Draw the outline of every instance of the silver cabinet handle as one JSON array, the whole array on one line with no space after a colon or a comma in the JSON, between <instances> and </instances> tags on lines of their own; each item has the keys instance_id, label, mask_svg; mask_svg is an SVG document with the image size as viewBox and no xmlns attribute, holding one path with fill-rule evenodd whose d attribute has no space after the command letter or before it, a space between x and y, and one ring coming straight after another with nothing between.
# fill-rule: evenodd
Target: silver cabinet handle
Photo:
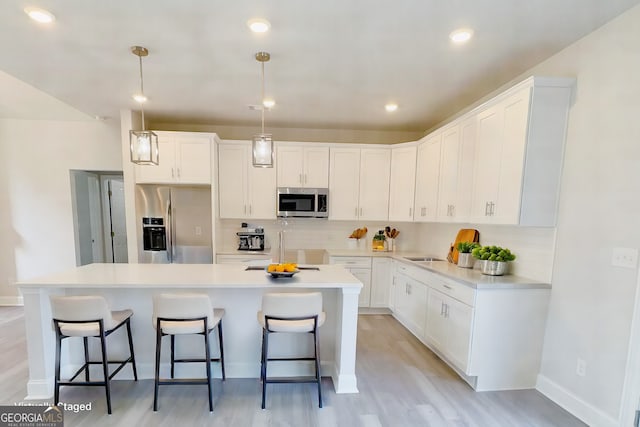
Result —
<instances>
[{"instance_id":1,"label":"silver cabinet handle","mask_svg":"<svg viewBox=\"0 0 640 427\"><path fill-rule=\"evenodd\" d=\"M411 295L412 291L412 286L409 284L407 284L408 290L407 294L410 295Z\"/></svg>"},{"instance_id":2,"label":"silver cabinet handle","mask_svg":"<svg viewBox=\"0 0 640 427\"><path fill-rule=\"evenodd\" d=\"M247 207L245 204L243 208L243 212L245 215L247 211Z\"/></svg>"},{"instance_id":3,"label":"silver cabinet handle","mask_svg":"<svg viewBox=\"0 0 640 427\"><path fill-rule=\"evenodd\" d=\"M491 202L491 206L490 215L493 216L494 216L495 212L495 203L493 202Z\"/></svg>"},{"instance_id":4,"label":"silver cabinet handle","mask_svg":"<svg viewBox=\"0 0 640 427\"><path fill-rule=\"evenodd\" d=\"M413 216L412 215L412 209L410 206L409 211L409 217Z\"/></svg>"},{"instance_id":5,"label":"silver cabinet handle","mask_svg":"<svg viewBox=\"0 0 640 427\"><path fill-rule=\"evenodd\" d=\"M451 216L454 217L455 215L455 205L451 205Z\"/></svg>"},{"instance_id":6,"label":"silver cabinet handle","mask_svg":"<svg viewBox=\"0 0 640 427\"><path fill-rule=\"evenodd\" d=\"M445 314L444 312L445 318L449 318L449 308L448 304L445 304Z\"/></svg>"},{"instance_id":7,"label":"silver cabinet handle","mask_svg":"<svg viewBox=\"0 0 640 427\"><path fill-rule=\"evenodd\" d=\"M251 216L252 212L252 205L249 205L249 213Z\"/></svg>"},{"instance_id":8,"label":"silver cabinet handle","mask_svg":"<svg viewBox=\"0 0 640 427\"><path fill-rule=\"evenodd\" d=\"M489 216L489 208L490 204L491 203L487 202L485 204L485 216Z\"/></svg>"},{"instance_id":9,"label":"silver cabinet handle","mask_svg":"<svg viewBox=\"0 0 640 427\"><path fill-rule=\"evenodd\" d=\"M304 184L306 184L308 179L307 180L307 175L306 173L303 175L304 179Z\"/></svg>"},{"instance_id":10,"label":"silver cabinet handle","mask_svg":"<svg viewBox=\"0 0 640 427\"><path fill-rule=\"evenodd\" d=\"M441 310L440 315L442 316L444 315L445 307L444 309L445 305L442 301L441 303Z\"/></svg>"},{"instance_id":11,"label":"silver cabinet handle","mask_svg":"<svg viewBox=\"0 0 640 427\"><path fill-rule=\"evenodd\" d=\"M443 285L443 287L449 290L453 289L448 285L444 284L446 285Z\"/></svg>"},{"instance_id":12,"label":"silver cabinet handle","mask_svg":"<svg viewBox=\"0 0 640 427\"><path fill-rule=\"evenodd\" d=\"M177 168L177 177L180 178L180 168Z\"/></svg>"},{"instance_id":13,"label":"silver cabinet handle","mask_svg":"<svg viewBox=\"0 0 640 427\"><path fill-rule=\"evenodd\" d=\"M360 208L360 216L364 215L363 214L363 210L364 209Z\"/></svg>"},{"instance_id":14,"label":"silver cabinet handle","mask_svg":"<svg viewBox=\"0 0 640 427\"><path fill-rule=\"evenodd\" d=\"M174 169L175 168L171 168L171 174L172 178L175 178Z\"/></svg>"},{"instance_id":15,"label":"silver cabinet handle","mask_svg":"<svg viewBox=\"0 0 640 427\"><path fill-rule=\"evenodd\" d=\"M358 207L355 207L355 216L358 217Z\"/></svg>"},{"instance_id":16,"label":"silver cabinet handle","mask_svg":"<svg viewBox=\"0 0 640 427\"><path fill-rule=\"evenodd\" d=\"M299 181L302 185L303 181L302 178L302 174L299 174Z\"/></svg>"}]
</instances>

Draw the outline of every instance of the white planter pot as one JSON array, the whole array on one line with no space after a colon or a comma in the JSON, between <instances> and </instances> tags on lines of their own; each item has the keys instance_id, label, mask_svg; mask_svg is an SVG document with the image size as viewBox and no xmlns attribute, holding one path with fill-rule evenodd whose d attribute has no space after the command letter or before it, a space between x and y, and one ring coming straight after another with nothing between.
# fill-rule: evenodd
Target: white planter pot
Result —
<instances>
[{"instance_id":1,"label":"white planter pot","mask_svg":"<svg viewBox=\"0 0 640 427\"><path fill-rule=\"evenodd\" d=\"M508 271L508 262L500 261L495 261L483 260L480 261L481 265L481 270L482 274L494 276L500 276L506 274Z\"/></svg>"},{"instance_id":2,"label":"white planter pot","mask_svg":"<svg viewBox=\"0 0 640 427\"><path fill-rule=\"evenodd\" d=\"M465 268L473 268L475 262L475 258L473 257L471 253L459 253L458 256L458 264L457 262L458 267Z\"/></svg>"}]
</instances>

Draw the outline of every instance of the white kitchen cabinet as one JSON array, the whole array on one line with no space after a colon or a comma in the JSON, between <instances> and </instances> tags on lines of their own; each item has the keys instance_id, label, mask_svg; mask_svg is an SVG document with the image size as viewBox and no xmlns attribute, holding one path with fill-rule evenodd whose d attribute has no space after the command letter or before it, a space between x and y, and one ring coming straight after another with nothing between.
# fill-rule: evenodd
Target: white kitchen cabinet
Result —
<instances>
[{"instance_id":1,"label":"white kitchen cabinet","mask_svg":"<svg viewBox=\"0 0 640 427\"><path fill-rule=\"evenodd\" d=\"M404 146L406 147L391 148L390 190L389 199L389 220L400 221L413 221L414 199L414 194L416 178L416 146Z\"/></svg>"},{"instance_id":2,"label":"white kitchen cabinet","mask_svg":"<svg viewBox=\"0 0 640 427\"><path fill-rule=\"evenodd\" d=\"M274 219L276 215L276 174L274 168L253 167L251 160L251 146L249 142L237 142L231 143L219 143L218 148L218 184L220 218L255 219Z\"/></svg>"},{"instance_id":3,"label":"white kitchen cabinet","mask_svg":"<svg viewBox=\"0 0 640 427\"><path fill-rule=\"evenodd\" d=\"M157 131L159 147L159 165L135 165L135 183L184 184L211 184L211 149L212 139L211 135L204 134L177 132L165 132Z\"/></svg>"},{"instance_id":4,"label":"white kitchen cabinet","mask_svg":"<svg viewBox=\"0 0 640 427\"><path fill-rule=\"evenodd\" d=\"M329 184L330 212L329 219L336 220L388 220L389 193L390 149L384 148L380 149L374 148L369 149L347 148L330 148L330 180Z\"/></svg>"},{"instance_id":5,"label":"white kitchen cabinet","mask_svg":"<svg viewBox=\"0 0 640 427\"><path fill-rule=\"evenodd\" d=\"M436 132L423 139L417 149L417 158L416 175L414 221L419 222L426 222L435 221L437 214L438 192L440 168L440 154L442 139L442 132Z\"/></svg>"},{"instance_id":6,"label":"white kitchen cabinet","mask_svg":"<svg viewBox=\"0 0 640 427\"><path fill-rule=\"evenodd\" d=\"M572 79L557 79L532 77L488 102L476 113L477 127L472 200L470 221L480 223L507 224L534 226L555 226L558 196L568 112L571 100Z\"/></svg>"},{"instance_id":7,"label":"white kitchen cabinet","mask_svg":"<svg viewBox=\"0 0 640 427\"><path fill-rule=\"evenodd\" d=\"M334 264L341 265L349 271L362 282L363 286L359 294L358 307L370 307L371 289L371 278L372 272L371 265L371 257L352 257L332 256L328 259L330 264Z\"/></svg>"},{"instance_id":8,"label":"white kitchen cabinet","mask_svg":"<svg viewBox=\"0 0 640 427\"><path fill-rule=\"evenodd\" d=\"M386 308L390 306L390 294L392 283L392 265L390 258L386 258L372 257L371 280L371 286L370 307L382 308Z\"/></svg>"},{"instance_id":9,"label":"white kitchen cabinet","mask_svg":"<svg viewBox=\"0 0 640 427\"><path fill-rule=\"evenodd\" d=\"M287 145L283 144L277 146L276 150L277 164L277 183L278 187L296 187L319 188L328 188L329 178L329 146L319 146L312 144L307 144Z\"/></svg>"},{"instance_id":10,"label":"white kitchen cabinet","mask_svg":"<svg viewBox=\"0 0 640 427\"><path fill-rule=\"evenodd\" d=\"M415 335L422 340L425 332L426 316L426 307L427 303L428 289L426 285L404 274L400 273L395 276L395 314L397 319L408 329Z\"/></svg>"},{"instance_id":11,"label":"white kitchen cabinet","mask_svg":"<svg viewBox=\"0 0 640 427\"><path fill-rule=\"evenodd\" d=\"M459 126L455 125L447 128L442 133L440 156L440 163L437 210L436 218L438 222L453 222L456 212L456 205L458 201L458 173L460 149L460 137Z\"/></svg>"}]
</instances>

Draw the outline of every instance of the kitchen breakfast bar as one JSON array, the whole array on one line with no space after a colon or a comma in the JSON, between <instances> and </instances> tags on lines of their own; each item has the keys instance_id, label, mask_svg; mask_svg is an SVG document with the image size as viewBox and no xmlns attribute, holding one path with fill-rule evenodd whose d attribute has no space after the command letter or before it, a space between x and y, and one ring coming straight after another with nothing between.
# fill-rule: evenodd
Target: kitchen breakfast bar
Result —
<instances>
[{"instance_id":1,"label":"kitchen breakfast bar","mask_svg":"<svg viewBox=\"0 0 640 427\"><path fill-rule=\"evenodd\" d=\"M326 320L320 331L322 374L331 376L336 393L358 393L355 370L358 299L362 283L341 266L321 265L318 270L302 270L292 278L273 278L263 270L248 270L241 265L201 264L91 264L59 273L18 283L24 298L29 370L28 399L47 399L53 395L55 336L51 318L50 295L103 295L113 310L132 309L134 313L131 322L138 376L141 380L154 378L155 331L152 325L152 296L164 292L197 292L209 294L214 307L225 309L223 324L226 375L231 378L259 378L260 366L261 327L256 320L263 293L318 291L322 293ZM82 339L66 340L62 348L61 371L64 378L83 364ZM272 346L279 356L286 356L312 350L312 341L308 346L288 334L279 334L280 341ZM125 331L117 331L109 339L109 359L126 357L128 350ZM180 357L202 356L202 339L195 336L180 337ZM273 374L277 376L303 375L310 366L301 364L273 364ZM204 377L204 370L201 364L187 364L176 371L176 377ZM131 370L127 366L113 380L133 378ZM100 349L96 341L90 349L90 354L99 356ZM163 352L162 370L169 365L167 352ZM220 377L218 364L213 363L214 375ZM217 343L212 346L213 355L217 353Z\"/></svg>"}]
</instances>

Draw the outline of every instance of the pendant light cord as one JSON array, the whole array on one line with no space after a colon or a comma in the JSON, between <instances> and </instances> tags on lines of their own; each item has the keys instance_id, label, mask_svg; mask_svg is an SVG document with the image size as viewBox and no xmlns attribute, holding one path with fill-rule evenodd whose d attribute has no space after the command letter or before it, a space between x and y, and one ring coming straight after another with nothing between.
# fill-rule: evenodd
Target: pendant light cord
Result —
<instances>
[{"instance_id":1,"label":"pendant light cord","mask_svg":"<svg viewBox=\"0 0 640 427\"><path fill-rule=\"evenodd\" d=\"M264 129L264 124L265 108L266 108L264 104L264 85L265 87L264 80L264 62L261 62L261 102L262 106L261 110L262 114L262 119L261 123L262 131L263 136L265 132Z\"/></svg>"},{"instance_id":2,"label":"pendant light cord","mask_svg":"<svg viewBox=\"0 0 640 427\"><path fill-rule=\"evenodd\" d=\"M142 56L139 56L139 60L140 80L140 86L141 92L140 94L144 97L143 77L142 62ZM140 103L141 111L142 129L144 132L145 128L145 127L144 106L143 108L144 101Z\"/></svg>"}]
</instances>

